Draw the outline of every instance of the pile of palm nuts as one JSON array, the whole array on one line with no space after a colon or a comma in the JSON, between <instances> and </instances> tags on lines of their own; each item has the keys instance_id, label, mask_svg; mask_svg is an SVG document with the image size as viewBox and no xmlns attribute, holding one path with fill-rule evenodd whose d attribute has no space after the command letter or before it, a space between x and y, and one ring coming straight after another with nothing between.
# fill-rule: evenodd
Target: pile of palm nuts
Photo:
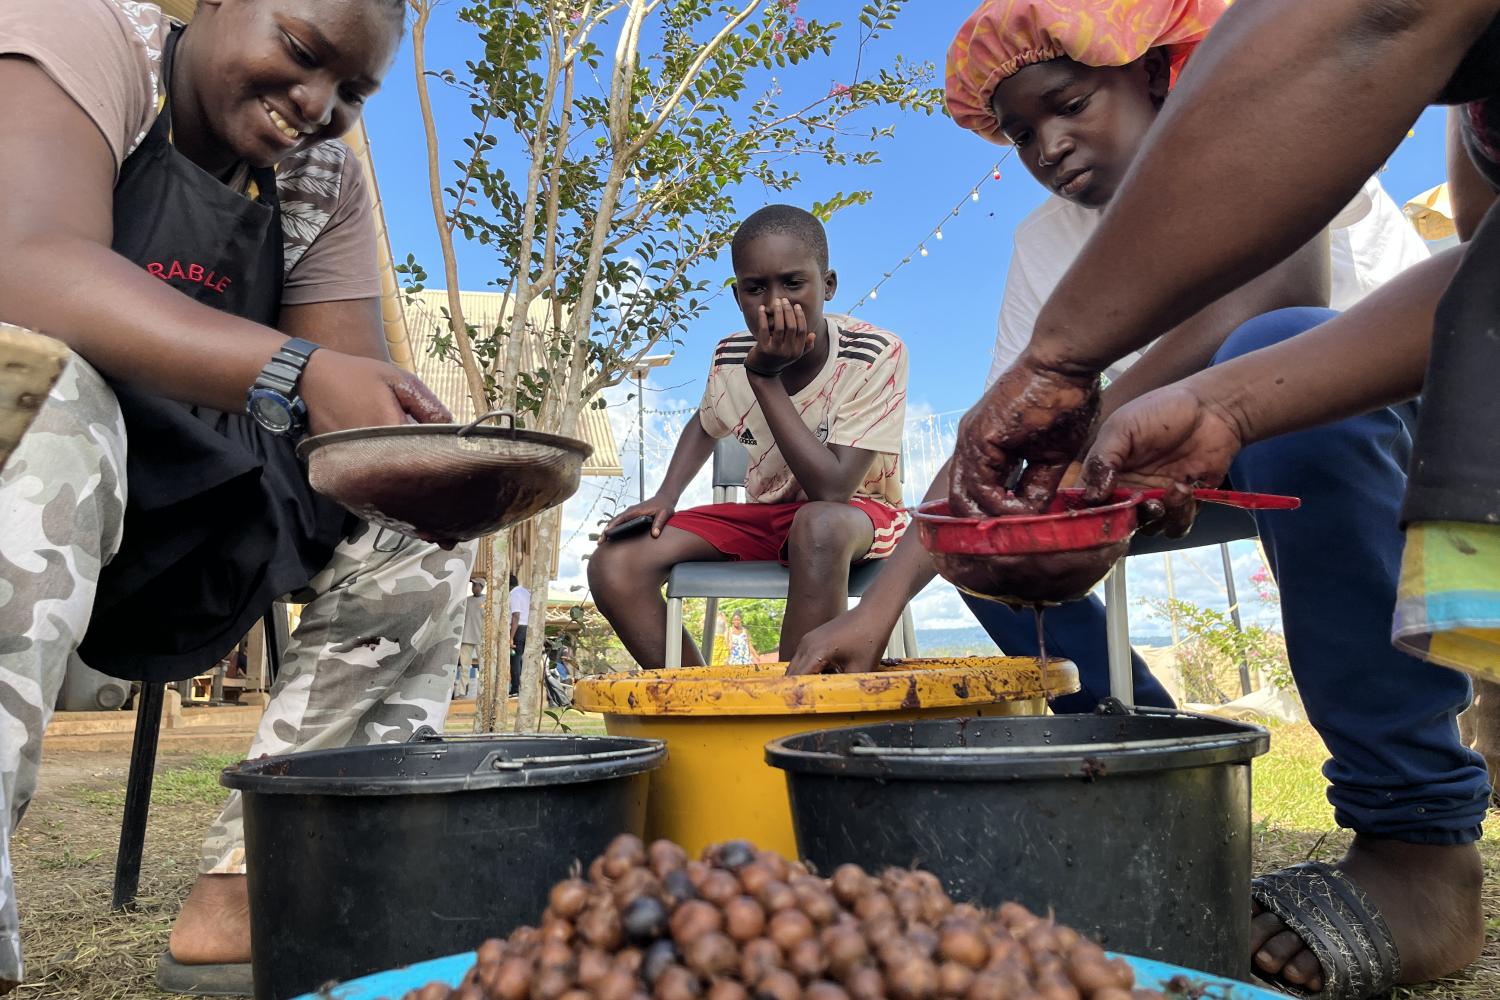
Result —
<instances>
[{"instance_id":1,"label":"pile of palm nuts","mask_svg":"<svg viewBox=\"0 0 1500 1000\"><path fill-rule=\"evenodd\" d=\"M844 865L824 880L803 866L739 840L708 848L697 861L674 843L660 839L647 848L635 836L621 835L589 866L587 879L573 878L555 885L539 928L526 927L479 947L477 963L456 988L434 983L408 994L406 1000L880 1000L1144 1000L1164 997L1156 991L1134 990L1134 970L1079 934L1012 903L991 911L952 902L934 874L890 868L877 879L856 865Z\"/></svg>"}]
</instances>

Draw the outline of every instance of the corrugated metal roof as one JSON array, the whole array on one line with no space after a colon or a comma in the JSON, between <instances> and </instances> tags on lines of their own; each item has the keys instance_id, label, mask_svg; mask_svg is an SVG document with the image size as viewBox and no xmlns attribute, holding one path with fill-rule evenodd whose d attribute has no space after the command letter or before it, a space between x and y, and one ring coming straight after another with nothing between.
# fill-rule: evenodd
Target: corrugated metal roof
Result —
<instances>
[{"instance_id":1,"label":"corrugated metal roof","mask_svg":"<svg viewBox=\"0 0 1500 1000\"><path fill-rule=\"evenodd\" d=\"M447 291L427 289L417 293L405 306L407 334L416 373L448 406L459 420L470 420L476 415L461 366L456 358L433 356L430 349L434 338L449 329L444 313L448 303ZM623 475L616 442L605 410L586 408L579 417L576 435L590 444L595 451L584 467L583 474L593 476L618 476ZM481 329L492 329L504 323L508 324L513 314L507 295L491 292L459 292L465 323ZM522 362L531 370L540 367L539 351L542 343L539 338L527 343L529 357ZM528 312L539 327L546 321L546 302L534 300Z\"/></svg>"}]
</instances>

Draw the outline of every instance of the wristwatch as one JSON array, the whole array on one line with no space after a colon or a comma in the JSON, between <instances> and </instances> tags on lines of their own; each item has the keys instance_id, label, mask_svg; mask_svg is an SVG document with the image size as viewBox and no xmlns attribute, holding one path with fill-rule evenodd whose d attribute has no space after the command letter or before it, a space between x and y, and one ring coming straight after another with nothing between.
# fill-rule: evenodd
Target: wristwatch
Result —
<instances>
[{"instance_id":1,"label":"wristwatch","mask_svg":"<svg viewBox=\"0 0 1500 1000\"><path fill-rule=\"evenodd\" d=\"M246 408L249 415L263 428L275 435L293 437L299 436L306 431L307 406L296 392L310 356L321 346L301 338L292 338L284 342L263 368L248 394Z\"/></svg>"}]
</instances>

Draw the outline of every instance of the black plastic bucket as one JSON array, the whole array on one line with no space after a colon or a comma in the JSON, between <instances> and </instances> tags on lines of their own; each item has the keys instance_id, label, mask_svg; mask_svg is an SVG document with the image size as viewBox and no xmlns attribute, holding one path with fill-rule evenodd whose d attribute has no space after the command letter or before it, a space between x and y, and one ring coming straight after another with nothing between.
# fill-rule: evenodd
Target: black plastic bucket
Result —
<instances>
[{"instance_id":1,"label":"black plastic bucket","mask_svg":"<svg viewBox=\"0 0 1500 1000\"><path fill-rule=\"evenodd\" d=\"M825 873L848 861L868 867L918 866L936 873L955 898L992 906L1012 899L1094 937L1108 948L1236 978L1248 976L1251 860L1250 760L1269 749L1269 734L1258 727L1210 717L1146 711L1139 714L966 719L874 725L791 736L767 744L767 762L786 771L799 853Z\"/></svg>"},{"instance_id":2,"label":"black plastic bucket","mask_svg":"<svg viewBox=\"0 0 1500 1000\"><path fill-rule=\"evenodd\" d=\"M662 741L610 737L485 735L444 738L425 736L408 743L346 748L251 760L224 770L220 782L243 793L255 995L260 1000L285 1000L329 983L473 948L485 939L540 920L551 885L599 854L619 832L643 832L649 772L666 760Z\"/></svg>"}]
</instances>

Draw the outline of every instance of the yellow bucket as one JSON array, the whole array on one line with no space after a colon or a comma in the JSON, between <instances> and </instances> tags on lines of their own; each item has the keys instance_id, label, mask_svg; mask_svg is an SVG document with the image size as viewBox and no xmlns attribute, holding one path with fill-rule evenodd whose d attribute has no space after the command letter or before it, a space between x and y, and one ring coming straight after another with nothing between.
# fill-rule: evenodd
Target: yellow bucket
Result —
<instances>
[{"instance_id":1,"label":"yellow bucket","mask_svg":"<svg viewBox=\"0 0 1500 1000\"><path fill-rule=\"evenodd\" d=\"M791 858L797 854L783 773L765 764L764 747L770 740L797 733L882 722L971 716L1034 715L1045 712L1042 671L1037 659L997 658L903 660L898 668L872 673L787 677L785 664L724 665L613 675L580 680L573 693L576 708L603 714L608 734L666 740L669 760L652 773L646 824L647 838L669 837L694 854L708 844L741 837ZM1071 662L1054 660L1047 665L1046 696L1053 697L1078 691L1077 670Z\"/></svg>"}]
</instances>

